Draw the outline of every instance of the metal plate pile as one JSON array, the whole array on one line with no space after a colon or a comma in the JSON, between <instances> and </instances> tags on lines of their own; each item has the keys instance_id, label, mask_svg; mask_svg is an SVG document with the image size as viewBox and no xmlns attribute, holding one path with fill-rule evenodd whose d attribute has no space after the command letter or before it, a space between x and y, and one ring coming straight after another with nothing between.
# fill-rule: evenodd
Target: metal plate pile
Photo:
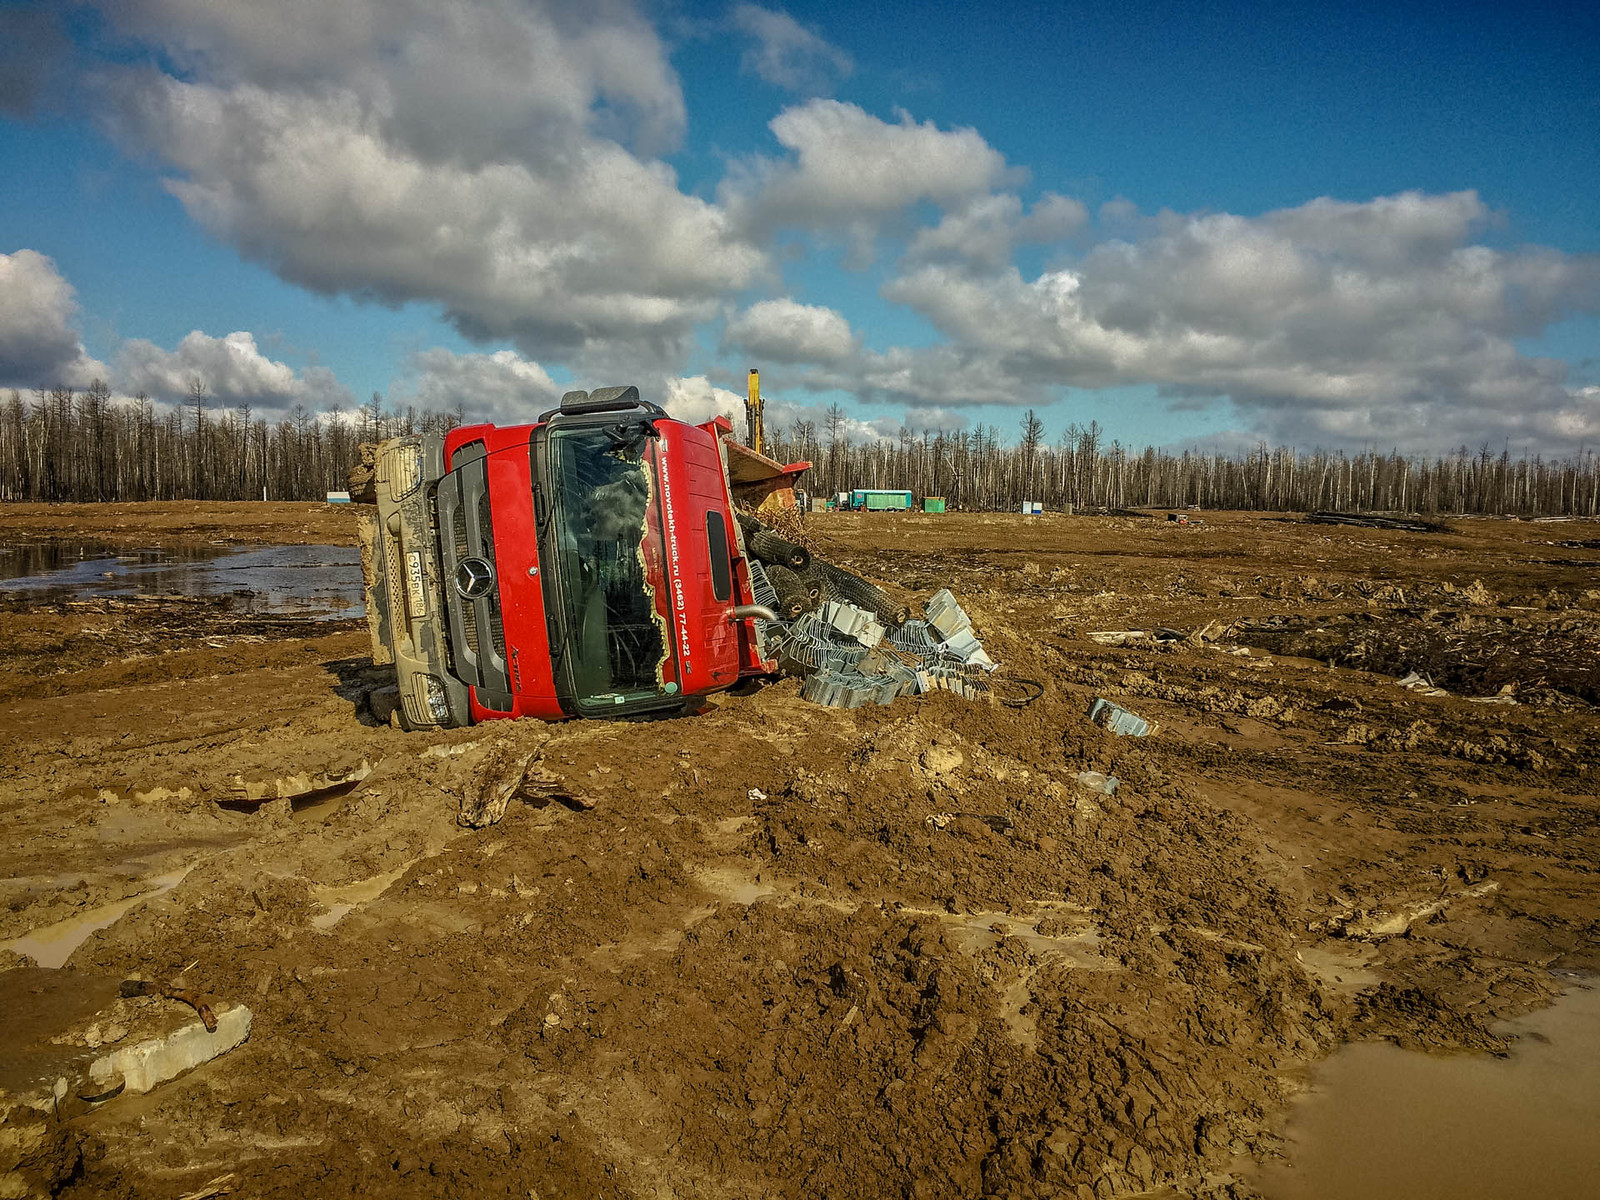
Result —
<instances>
[{"instance_id":1,"label":"metal plate pile","mask_svg":"<svg viewBox=\"0 0 1600 1200\"><path fill-rule=\"evenodd\" d=\"M973 631L970 620L946 588L928 600L923 618L910 617L895 627L886 627L875 614L841 599L832 599L790 621L757 619L754 624L758 650L764 659L777 659L781 671L803 677L802 696L822 705L847 708L890 703L899 696L920 694L941 688L972 699L989 691L988 675L996 668ZM770 605L778 596L761 563L749 561L755 602Z\"/></svg>"}]
</instances>

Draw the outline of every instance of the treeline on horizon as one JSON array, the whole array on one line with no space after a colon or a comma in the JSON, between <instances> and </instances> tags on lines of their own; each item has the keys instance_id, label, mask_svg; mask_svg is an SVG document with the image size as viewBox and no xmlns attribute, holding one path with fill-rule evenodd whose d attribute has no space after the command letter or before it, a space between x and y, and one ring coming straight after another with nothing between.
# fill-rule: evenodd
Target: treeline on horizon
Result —
<instances>
[{"instance_id":1,"label":"treeline on horizon","mask_svg":"<svg viewBox=\"0 0 1600 1200\"><path fill-rule=\"evenodd\" d=\"M1459 514L1595 516L1600 510L1600 473L1593 453L1556 461L1465 448L1437 457L1260 448L1236 454L1130 449L1107 439L1097 422L1068 426L1057 445L1046 442L1044 423L1032 409L1021 418L1019 443L1006 445L993 425L949 433L901 429L895 438L854 444L843 434L844 413L834 404L821 424L799 421L776 437L770 454L783 461L810 460L809 486L819 498L858 488L901 488L922 496L943 496L951 508L1014 512L1027 499L1053 510L1187 508L1309 512L1319 510Z\"/></svg>"},{"instance_id":2,"label":"treeline on horizon","mask_svg":"<svg viewBox=\"0 0 1600 1200\"><path fill-rule=\"evenodd\" d=\"M1321 510L1536 516L1600 515L1600 470L1591 451L1560 461L1466 447L1435 457L1262 448L1237 454L1130 449L1107 439L1098 424L1070 425L1054 445L1046 440L1044 423L1031 409L1021 418L1019 442L1008 445L993 426L949 432L900 430L897 437L857 441L849 437L843 410L834 404L821 422L797 421L771 438L771 457L814 463L803 483L817 497L858 488L892 488L945 498L949 508L1011 512L1030 499L1052 509L1186 508L1297 511ZM343 488L361 443L404 434L449 429L462 422L462 412L384 411L378 398L354 411L319 416L299 407L275 422L253 416L250 408L216 409L198 382L184 406L162 407L146 397L114 402L108 388L98 382L81 392L61 387L24 397L13 389L0 400L0 501L317 500Z\"/></svg>"}]
</instances>

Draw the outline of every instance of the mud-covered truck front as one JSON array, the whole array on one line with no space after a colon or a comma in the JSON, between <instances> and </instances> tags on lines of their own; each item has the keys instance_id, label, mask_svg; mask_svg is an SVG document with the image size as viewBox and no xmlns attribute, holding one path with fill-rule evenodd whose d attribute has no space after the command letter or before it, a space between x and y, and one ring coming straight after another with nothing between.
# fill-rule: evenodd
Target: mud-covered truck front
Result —
<instances>
[{"instance_id":1,"label":"mud-covered truck front","mask_svg":"<svg viewBox=\"0 0 1600 1200\"><path fill-rule=\"evenodd\" d=\"M728 463L732 451L737 475L767 475L766 485L789 483L808 463L781 467L732 443L725 418L697 426L676 420L629 387L570 393L534 424L505 427L483 424L388 440L378 445L374 465L377 513L363 522L363 560L374 661L395 667L401 721L408 729L458 726L493 718L623 717L680 710L742 678L775 669L759 658L750 620L770 613L755 606Z\"/></svg>"}]
</instances>

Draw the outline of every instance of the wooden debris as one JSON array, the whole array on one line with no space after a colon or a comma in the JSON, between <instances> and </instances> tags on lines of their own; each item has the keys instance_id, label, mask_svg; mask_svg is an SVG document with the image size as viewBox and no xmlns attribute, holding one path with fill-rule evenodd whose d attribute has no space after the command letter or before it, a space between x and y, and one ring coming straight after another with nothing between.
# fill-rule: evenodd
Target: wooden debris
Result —
<instances>
[{"instance_id":1,"label":"wooden debris","mask_svg":"<svg viewBox=\"0 0 1600 1200\"><path fill-rule=\"evenodd\" d=\"M235 1173L230 1172L210 1179L198 1189L179 1196L175 1200L213 1200L217 1197L233 1193L235 1189L234 1182L236 1178Z\"/></svg>"},{"instance_id":2,"label":"wooden debris","mask_svg":"<svg viewBox=\"0 0 1600 1200\"><path fill-rule=\"evenodd\" d=\"M497 823L502 819L511 798L518 793L537 751L520 749L516 744L494 747L485 758L467 795L463 797L458 823L467 828L483 828Z\"/></svg>"}]
</instances>

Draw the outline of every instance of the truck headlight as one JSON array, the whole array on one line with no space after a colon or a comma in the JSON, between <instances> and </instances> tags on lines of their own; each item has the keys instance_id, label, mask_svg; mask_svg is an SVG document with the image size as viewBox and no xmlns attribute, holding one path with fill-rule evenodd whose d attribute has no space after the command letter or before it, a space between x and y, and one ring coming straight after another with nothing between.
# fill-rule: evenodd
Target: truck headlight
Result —
<instances>
[{"instance_id":1,"label":"truck headlight","mask_svg":"<svg viewBox=\"0 0 1600 1200\"><path fill-rule=\"evenodd\" d=\"M409 496L421 483L423 460L421 448L414 444L406 444L390 450L386 456L386 464L391 499L397 502Z\"/></svg>"},{"instance_id":2,"label":"truck headlight","mask_svg":"<svg viewBox=\"0 0 1600 1200\"><path fill-rule=\"evenodd\" d=\"M445 688L439 680L430 677L427 681L427 699L429 710L436 723L443 724L448 722L450 714Z\"/></svg>"}]
</instances>

